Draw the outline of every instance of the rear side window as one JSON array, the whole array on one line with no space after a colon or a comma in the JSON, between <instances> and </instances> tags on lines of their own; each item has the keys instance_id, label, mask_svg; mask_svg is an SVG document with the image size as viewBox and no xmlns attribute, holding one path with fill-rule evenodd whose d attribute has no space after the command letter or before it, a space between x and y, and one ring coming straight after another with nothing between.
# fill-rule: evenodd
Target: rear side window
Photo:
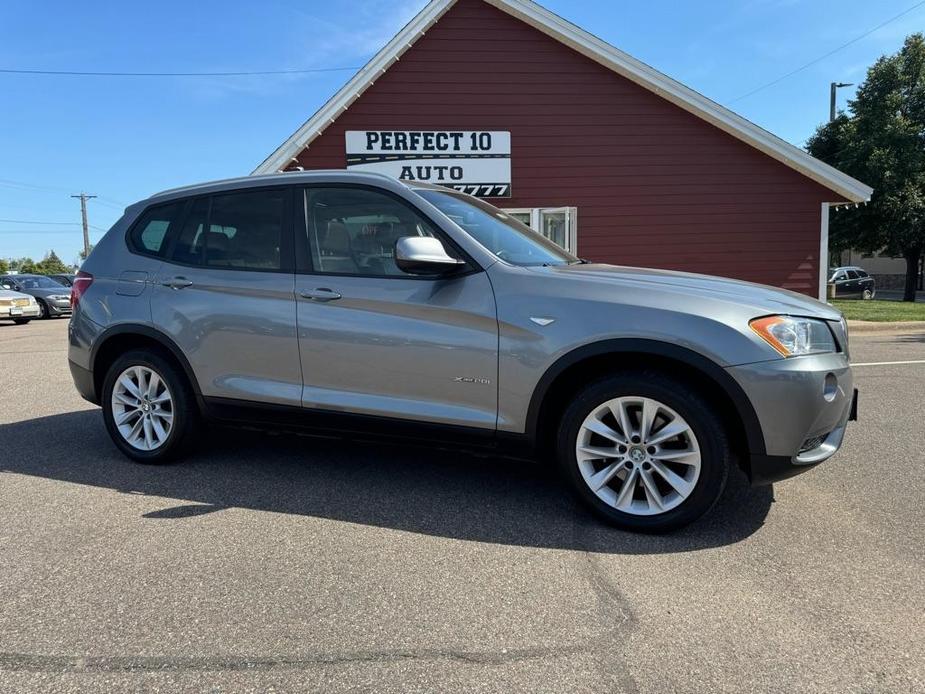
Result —
<instances>
[{"instance_id":1,"label":"rear side window","mask_svg":"<svg viewBox=\"0 0 925 694\"><path fill-rule=\"evenodd\" d=\"M174 244L171 260L179 263L222 269L234 269L264 271L281 271L285 213L289 191L276 189L241 192L198 198L193 203Z\"/></svg>"},{"instance_id":2,"label":"rear side window","mask_svg":"<svg viewBox=\"0 0 925 694\"><path fill-rule=\"evenodd\" d=\"M146 210L132 228L129 237L129 243L133 251L143 254L162 258L166 250L168 234L177 225L184 206L183 201L173 203L152 207Z\"/></svg>"},{"instance_id":3,"label":"rear side window","mask_svg":"<svg viewBox=\"0 0 925 694\"><path fill-rule=\"evenodd\" d=\"M204 242L204 235L203 231L207 222L209 210L209 198L200 198L195 200L184 222L174 247L171 260L190 265L199 265L202 261Z\"/></svg>"},{"instance_id":4,"label":"rear side window","mask_svg":"<svg viewBox=\"0 0 925 694\"><path fill-rule=\"evenodd\" d=\"M284 190L260 190L217 196L213 197L208 229L205 240L205 264L210 267L258 270L281 270L281 247L286 194Z\"/></svg>"}]
</instances>

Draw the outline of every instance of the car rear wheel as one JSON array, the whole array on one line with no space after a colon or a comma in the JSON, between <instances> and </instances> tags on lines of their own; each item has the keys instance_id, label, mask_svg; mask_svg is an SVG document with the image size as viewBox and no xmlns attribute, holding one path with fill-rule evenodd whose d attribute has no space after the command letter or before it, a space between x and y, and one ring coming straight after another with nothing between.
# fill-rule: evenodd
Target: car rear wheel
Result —
<instances>
[{"instance_id":1,"label":"car rear wheel","mask_svg":"<svg viewBox=\"0 0 925 694\"><path fill-rule=\"evenodd\" d=\"M727 479L731 456L727 435L721 420L708 402L686 383L658 372L618 374L584 388L567 408L561 421L558 438L558 459L561 471L578 497L598 516L618 527L641 532L663 532L675 529L694 521L712 508L721 495Z\"/></svg>"},{"instance_id":2,"label":"car rear wheel","mask_svg":"<svg viewBox=\"0 0 925 694\"><path fill-rule=\"evenodd\" d=\"M47 304L41 300L37 300L39 310L39 314L38 318L45 319L49 318L49 310Z\"/></svg>"},{"instance_id":3,"label":"car rear wheel","mask_svg":"<svg viewBox=\"0 0 925 694\"><path fill-rule=\"evenodd\" d=\"M173 363L159 353L139 350L127 353L116 360L109 369L104 381L102 397L103 414L107 430L117 447L128 457L138 462L156 464L175 460L187 449L198 421L198 413L194 395L185 377Z\"/></svg>"}]
</instances>

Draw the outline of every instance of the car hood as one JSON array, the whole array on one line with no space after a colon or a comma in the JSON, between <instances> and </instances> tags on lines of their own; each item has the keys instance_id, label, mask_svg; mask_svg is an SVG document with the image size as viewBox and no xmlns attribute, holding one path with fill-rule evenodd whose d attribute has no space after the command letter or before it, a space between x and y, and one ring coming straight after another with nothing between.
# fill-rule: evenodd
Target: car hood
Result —
<instances>
[{"instance_id":1,"label":"car hood","mask_svg":"<svg viewBox=\"0 0 925 694\"><path fill-rule=\"evenodd\" d=\"M703 303L715 303L731 305L754 316L777 314L812 317L828 320L841 320L841 313L829 305L795 292L754 283L706 275L674 271L589 263L543 267L542 271L549 271L560 277L595 283L603 283L649 295L659 295L663 298L673 298L681 305L687 302L692 312L703 308Z\"/></svg>"},{"instance_id":2,"label":"car hood","mask_svg":"<svg viewBox=\"0 0 925 694\"><path fill-rule=\"evenodd\" d=\"M14 299L31 298L28 294L12 290L0 289L0 299Z\"/></svg>"}]
</instances>

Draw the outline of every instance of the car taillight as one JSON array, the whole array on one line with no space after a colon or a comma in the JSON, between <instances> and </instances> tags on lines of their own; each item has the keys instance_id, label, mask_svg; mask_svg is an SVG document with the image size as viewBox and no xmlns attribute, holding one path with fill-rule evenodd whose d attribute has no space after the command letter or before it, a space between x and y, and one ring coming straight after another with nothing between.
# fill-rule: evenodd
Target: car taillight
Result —
<instances>
[{"instance_id":1,"label":"car taillight","mask_svg":"<svg viewBox=\"0 0 925 694\"><path fill-rule=\"evenodd\" d=\"M76 308L81 297L93 282L93 275L79 270L76 275L71 288L70 301L72 308Z\"/></svg>"}]
</instances>

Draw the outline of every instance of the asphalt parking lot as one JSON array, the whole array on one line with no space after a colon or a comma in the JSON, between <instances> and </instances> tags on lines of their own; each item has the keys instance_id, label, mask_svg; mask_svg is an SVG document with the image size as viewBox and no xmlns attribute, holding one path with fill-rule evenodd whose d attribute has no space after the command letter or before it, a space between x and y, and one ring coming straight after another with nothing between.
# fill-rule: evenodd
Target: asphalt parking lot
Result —
<instances>
[{"instance_id":1,"label":"asphalt parking lot","mask_svg":"<svg viewBox=\"0 0 925 694\"><path fill-rule=\"evenodd\" d=\"M925 363L858 366L861 413L839 455L814 471L770 488L749 489L738 475L713 515L676 535L649 538L615 531L592 521L542 469L522 463L447 451L226 431L205 435L194 458L172 467L143 467L125 461L108 440L98 410L78 398L66 366L65 320L0 327L0 691L306 691L925 692L925 537ZM925 360L925 335L855 335L852 358L859 363Z\"/></svg>"}]
</instances>

